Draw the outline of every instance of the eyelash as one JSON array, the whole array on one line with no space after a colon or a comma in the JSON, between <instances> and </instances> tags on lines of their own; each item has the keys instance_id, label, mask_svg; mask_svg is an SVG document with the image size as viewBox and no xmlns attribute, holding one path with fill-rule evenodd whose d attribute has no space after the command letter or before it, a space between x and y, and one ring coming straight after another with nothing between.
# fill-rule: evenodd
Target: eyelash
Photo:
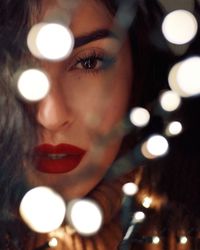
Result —
<instances>
[{"instance_id":1,"label":"eyelash","mask_svg":"<svg viewBox=\"0 0 200 250\"><path fill-rule=\"evenodd\" d=\"M101 71L109 69L116 61L116 60L114 57L101 54L102 53L97 53L96 51L92 51L92 52L85 55L81 56L77 58L75 63L72 69L82 70L87 73L98 73ZM89 62L90 64L94 63L94 64L90 69L89 66ZM100 64L100 65L97 64L101 63ZM88 66L88 68L86 67ZM87 64L88 62L88 65Z\"/></svg>"}]
</instances>

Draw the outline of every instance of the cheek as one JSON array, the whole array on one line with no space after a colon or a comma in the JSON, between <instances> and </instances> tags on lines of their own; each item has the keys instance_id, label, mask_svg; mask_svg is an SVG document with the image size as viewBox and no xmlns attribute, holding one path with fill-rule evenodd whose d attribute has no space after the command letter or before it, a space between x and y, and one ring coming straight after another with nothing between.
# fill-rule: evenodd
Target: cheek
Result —
<instances>
[{"instance_id":1,"label":"cheek","mask_svg":"<svg viewBox=\"0 0 200 250\"><path fill-rule=\"evenodd\" d=\"M125 50L120 54L116 65L112 69L98 73L82 73L77 71L66 74L62 83L62 92L64 93L67 104L73 111L76 118L83 126L83 127L95 129L98 133L104 134L109 133L114 126L123 119L128 107L130 95L133 76L132 69L132 60L129 50ZM127 64L123 64L125 60Z\"/></svg>"},{"instance_id":2,"label":"cheek","mask_svg":"<svg viewBox=\"0 0 200 250\"><path fill-rule=\"evenodd\" d=\"M120 64L118 66L116 70L116 73L113 78L110 86L110 90L108 95L107 96L107 97L106 103L103 115L103 119L101 125L102 129L105 133L109 131L116 125L125 117L129 104L132 82L133 77L132 70L131 61L130 63L130 67L126 68Z\"/></svg>"}]
</instances>

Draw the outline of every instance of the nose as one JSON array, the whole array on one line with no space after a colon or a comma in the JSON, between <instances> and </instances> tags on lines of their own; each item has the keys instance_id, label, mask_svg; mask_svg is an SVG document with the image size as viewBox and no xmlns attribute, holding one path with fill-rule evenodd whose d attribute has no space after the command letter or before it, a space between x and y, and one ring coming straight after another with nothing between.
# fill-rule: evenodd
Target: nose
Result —
<instances>
[{"instance_id":1,"label":"nose","mask_svg":"<svg viewBox=\"0 0 200 250\"><path fill-rule=\"evenodd\" d=\"M63 92L61 90L57 89L53 88L55 89L51 89L47 96L44 99L39 102L36 117L36 119L39 124L44 129L51 131L57 131L61 129L66 128L71 123L72 119L72 113L70 109L66 99Z\"/></svg>"}]
</instances>

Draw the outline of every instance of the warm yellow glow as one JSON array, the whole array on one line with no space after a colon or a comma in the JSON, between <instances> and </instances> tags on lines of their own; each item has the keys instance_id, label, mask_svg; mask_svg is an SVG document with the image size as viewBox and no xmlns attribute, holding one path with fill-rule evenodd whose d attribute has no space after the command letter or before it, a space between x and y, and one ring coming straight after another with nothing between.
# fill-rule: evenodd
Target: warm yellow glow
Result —
<instances>
[{"instance_id":1,"label":"warm yellow glow","mask_svg":"<svg viewBox=\"0 0 200 250\"><path fill-rule=\"evenodd\" d=\"M76 231L82 235L88 235L86 236L92 235L98 232L102 224L103 219L103 215L101 210L97 203L95 201L87 199L78 199L72 201L68 204L67 211L67 218L70 223L75 229Z\"/></svg>"},{"instance_id":2,"label":"warm yellow glow","mask_svg":"<svg viewBox=\"0 0 200 250\"><path fill-rule=\"evenodd\" d=\"M41 55L45 58L49 60L61 60L65 58L71 54L74 44L74 38L72 32L66 27L60 24L56 23L47 23L41 27L38 32L35 41L36 39L36 46Z\"/></svg>"},{"instance_id":3,"label":"warm yellow glow","mask_svg":"<svg viewBox=\"0 0 200 250\"><path fill-rule=\"evenodd\" d=\"M150 119L150 115L148 111L145 109L140 107L137 107L133 108L130 114L130 119L133 125L137 126L138 127L143 127L147 125Z\"/></svg>"},{"instance_id":4,"label":"warm yellow glow","mask_svg":"<svg viewBox=\"0 0 200 250\"><path fill-rule=\"evenodd\" d=\"M48 78L45 73L40 70L34 69L28 69L21 74L18 80L17 86L19 92L22 97L29 101L38 101L44 98L48 93L50 88L50 84Z\"/></svg>"},{"instance_id":5,"label":"warm yellow glow","mask_svg":"<svg viewBox=\"0 0 200 250\"><path fill-rule=\"evenodd\" d=\"M152 198L150 197L145 197L143 200L142 205L146 208L150 208L150 207L152 203Z\"/></svg>"},{"instance_id":6,"label":"warm yellow glow","mask_svg":"<svg viewBox=\"0 0 200 250\"><path fill-rule=\"evenodd\" d=\"M168 90L170 91L165 91L165 92L161 94L160 99L160 104L163 109L168 112L170 112L174 111L180 106L181 100L180 96L175 92L173 91Z\"/></svg>"},{"instance_id":7,"label":"warm yellow glow","mask_svg":"<svg viewBox=\"0 0 200 250\"><path fill-rule=\"evenodd\" d=\"M197 21L193 14L190 12L186 10L175 10L167 15L164 20L162 24L162 31L166 39L170 42L174 44L178 44L179 45L187 43L192 40L195 36L197 32L198 26Z\"/></svg>"},{"instance_id":8,"label":"warm yellow glow","mask_svg":"<svg viewBox=\"0 0 200 250\"><path fill-rule=\"evenodd\" d=\"M21 216L24 221L33 231L41 233L46 233L50 232L59 228L63 221L65 217L66 208L64 200L59 195L49 188L45 187L38 187L33 189L32 189L26 193L21 202L19 210Z\"/></svg>"},{"instance_id":9,"label":"warm yellow glow","mask_svg":"<svg viewBox=\"0 0 200 250\"><path fill-rule=\"evenodd\" d=\"M134 183L131 182L124 184L122 188L122 189L124 193L125 194L129 196L131 196L135 195L138 191L138 186Z\"/></svg>"}]
</instances>

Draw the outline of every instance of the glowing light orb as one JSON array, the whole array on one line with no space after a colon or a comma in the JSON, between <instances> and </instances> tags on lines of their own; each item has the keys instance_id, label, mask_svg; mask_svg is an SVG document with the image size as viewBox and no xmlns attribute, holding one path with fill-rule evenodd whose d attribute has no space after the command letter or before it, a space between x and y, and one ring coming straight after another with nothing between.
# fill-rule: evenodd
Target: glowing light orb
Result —
<instances>
[{"instance_id":1,"label":"glowing light orb","mask_svg":"<svg viewBox=\"0 0 200 250\"><path fill-rule=\"evenodd\" d=\"M179 67L181 64L181 62L177 63L171 68L171 69L168 76L168 82L171 89L173 91L178 94L178 95L182 97L186 97L187 95L179 86L177 82L177 75L179 68Z\"/></svg>"},{"instance_id":2,"label":"glowing light orb","mask_svg":"<svg viewBox=\"0 0 200 250\"><path fill-rule=\"evenodd\" d=\"M161 239L157 236L153 236L152 239L152 243L155 244L159 244L160 240Z\"/></svg>"},{"instance_id":3,"label":"glowing light orb","mask_svg":"<svg viewBox=\"0 0 200 250\"><path fill-rule=\"evenodd\" d=\"M58 243L58 241L55 237L51 239L48 243L49 247L52 248L53 248L57 247Z\"/></svg>"},{"instance_id":4,"label":"glowing light orb","mask_svg":"<svg viewBox=\"0 0 200 250\"><path fill-rule=\"evenodd\" d=\"M102 224L103 219L103 215L101 210L97 203L91 200L87 199L79 199L72 201L68 204L67 211L67 218L70 223L75 229L76 231L82 235L92 235L98 232Z\"/></svg>"},{"instance_id":5,"label":"glowing light orb","mask_svg":"<svg viewBox=\"0 0 200 250\"><path fill-rule=\"evenodd\" d=\"M138 191L138 186L134 183L130 182L125 184L124 184L122 188L122 189L124 193L125 194L129 196L134 196Z\"/></svg>"},{"instance_id":6,"label":"glowing light orb","mask_svg":"<svg viewBox=\"0 0 200 250\"><path fill-rule=\"evenodd\" d=\"M197 20L196 19L192 13L186 10L175 10L167 15L164 20L162 24L162 31L166 39L170 42L174 44L178 44L179 45L187 43L192 40L195 36L197 32L198 28Z\"/></svg>"},{"instance_id":7,"label":"glowing light orb","mask_svg":"<svg viewBox=\"0 0 200 250\"><path fill-rule=\"evenodd\" d=\"M141 146L141 152L145 158L149 159L153 159L156 157L154 155L150 154L150 153L147 148L147 142L144 142Z\"/></svg>"},{"instance_id":8,"label":"glowing light orb","mask_svg":"<svg viewBox=\"0 0 200 250\"><path fill-rule=\"evenodd\" d=\"M165 111L170 112L174 111L180 106L181 100L180 96L175 92L173 91L168 90L170 91L164 91L166 92L162 93L159 99L161 107L162 107Z\"/></svg>"},{"instance_id":9,"label":"glowing light orb","mask_svg":"<svg viewBox=\"0 0 200 250\"><path fill-rule=\"evenodd\" d=\"M130 115L130 119L133 125L137 126L138 127L143 127L147 125L150 119L150 115L148 111L145 109L140 107L136 107L131 111Z\"/></svg>"},{"instance_id":10,"label":"glowing light orb","mask_svg":"<svg viewBox=\"0 0 200 250\"><path fill-rule=\"evenodd\" d=\"M136 211L138 212L135 212L132 219L132 223L136 224L134 223L140 223L144 220L146 216L145 216L144 212L140 211Z\"/></svg>"},{"instance_id":11,"label":"glowing light orb","mask_svg":"<svg viewBox=\"0 0 200 250\"><path fill-rule=\"evenodd\" d=\"M195 95L200 94L200 57L196 56L192 57L191 57L183 61L180 65L177 72L177 83L180 89L189 97Z\"/></svg>"},{"instance_id":12,"label":"glowing light orb","mask_svg":"<svg viewBox=\"0 0 200 250\"><path fill-rule=\"evenodd\" d=\"M19 211L21 216L24 221L33 231L41 233L48 233L60 227L65 217L66 209L65 203L63 199L59 195L49 188L41 186L42 187L37 187L27 192L23 198L20 204Z\"/></svg>"},{"instance_id":13,"label":"glowing light orb","mask_svg":"<svg viewBox=\"0 0 200 250\"><path fill-rule=\"evenodd\" d=\"M147 208L151 208L150 207L152 203L152 198L148 197L146 197L144 198L142 203L143 207Z\"/></svg>"},{"instance_id":14,"label":"glowing light orb","mask_svg":"<svg viewBox=\"0 0 200 250\"><path fill-rule=\"evenodd\" d=\"M62 25L57 23L48 23L46 24L41 26L38 32L35 40L36 42L36 46L40 54L45 58L49 60L61 60L65 58L71 54L74 44L74 38L70 30Z\"/></svg>"},{"instance_id":15,"label":"glowing light orb","mask_svg":"<svg viewBox=\"0 0 200 250\"><path fill-rule=\"evenodd\" d=\"M179 239L180 244L186 244L188 242L188 238L185 236L181 236Z\"/></svg>"},{"instance_id":16,"label":"glowing light orb","mask_svg":"<svg viewBox=\"0 0 200 250\"><path fill-rule=\"evenodd\" d=\"M36 40L38 33L40 30L45 24L46 23L39 23L32 26L32 27L29 32L27 38L27 45L29 49L29 50L32 54L32 55L36 57L36 58L43 59L44 57L40 52L38 49L36 42Z\"/></svg>"},{"instance_id":17,"label":"glowing light orb","mask_svg":"<svg viewBox=\"0 0 200 250\"><path fill-rule=\"evenodd\" d=\"M172 136L177 135L181 133L183 128L181 123L177 121L174 121L170 123L169 124L166 129L166 133L168 136Z\"/></svg>"},{"instance_id":18,"label":"glowing light orb","mask_svg":"<svg viewBox=\"0 0 200 250\"><path fill-rule=\"evenodd\" d=\"M46 75L46 74L39 70L35 69L30 69L25 71L23 71L18 80L17 87L19 92L22 97L29 101L38 101L44 98L48 93L50 88L50 84L47 76Z\"/></svg>"},{"instance_id":19,"label":"glowing light orb","mask_svg":"<svg viewBox=\"0 0 200 250\"><path fill-rule=\"evenodd\" d=\"M147 149L151 155L156 156L160 156L165 155L168 150L168 146L169 148L168 142L163 136L159 135L155 135L151 136L147 141L147 144L146 145Z\"/></svg>"}]
</instances>

